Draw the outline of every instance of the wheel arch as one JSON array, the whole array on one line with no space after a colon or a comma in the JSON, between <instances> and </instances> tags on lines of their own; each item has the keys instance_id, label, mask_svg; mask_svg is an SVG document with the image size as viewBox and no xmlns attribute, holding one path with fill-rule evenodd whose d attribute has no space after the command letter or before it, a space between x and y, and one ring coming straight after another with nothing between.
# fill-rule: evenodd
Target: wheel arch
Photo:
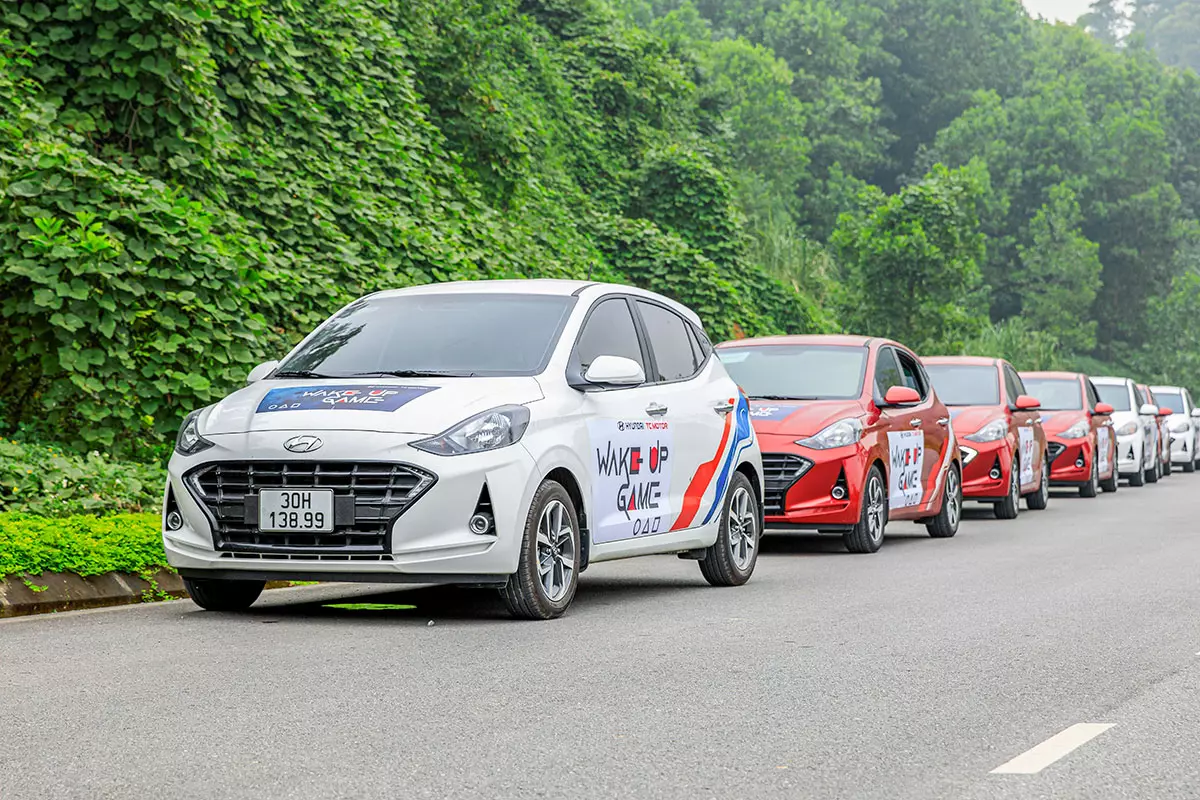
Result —
<instances>
[{"instance_id":1,"label":"wheel arch","mask_svg":"<svg viewBox=\"0 0 1200 800\"><path fill-rule=\"evenodd\" d=\"M738 466L736 471L746 476L750 482L755 496L758 510L758 520L760 535L765 530L765 515L763 489L761 477L759 473L751 463L743 461Z\"/></svg>"},{"instance_id":2,"label":"wheel arch","mask_svg":"<svg viewBox=\"0 0 1200 800\"><path fill-rule=\"evenodd\" d=\"M579 481L571 470L564 466L559 466L550 470L545 476L544 480L552 480L563 486L575 507L581 528L580 533L581 556L579 571L584 571L589 564L591 543L588 516L588 510Z\"/></svg>"}]
</instances>

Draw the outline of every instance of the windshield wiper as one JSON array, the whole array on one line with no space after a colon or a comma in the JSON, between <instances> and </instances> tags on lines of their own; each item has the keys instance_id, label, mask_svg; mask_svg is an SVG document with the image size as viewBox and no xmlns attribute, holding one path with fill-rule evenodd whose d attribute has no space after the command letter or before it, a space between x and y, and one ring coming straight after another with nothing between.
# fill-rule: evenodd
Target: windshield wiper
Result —
<instances>
[{"instance_id":1,"label":"windshield wiper","mask_svg":"<svg viewBox=\"0 0 1200 800\"><path fill-rule=\"evenodd\" d=\"M346 376L331 375L308 370L289 370L287 371L277 372L272 375L273 378L302 378L325 379L333 379Z\"/></svg>"},{"instance_id":2,"label":"windshield wiper","mask_svg":"<svg viewBox=\"0 0 1200 800\"><path fill-rule=\"evenodd\" d=\"M476 372L458 372L446 371L401 369L399 370L383 370L352 373L351 377L397 377L414 378L429 377L433 378L454 377L476 377Z\"/></svg>"}]
</instances>

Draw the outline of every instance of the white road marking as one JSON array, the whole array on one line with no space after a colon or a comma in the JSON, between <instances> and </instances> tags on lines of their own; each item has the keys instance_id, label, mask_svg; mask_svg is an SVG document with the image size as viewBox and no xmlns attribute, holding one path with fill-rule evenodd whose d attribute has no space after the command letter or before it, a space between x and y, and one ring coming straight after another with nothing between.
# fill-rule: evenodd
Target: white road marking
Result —
<instances>
[{"instance_id":1,"label":"white road marking","mask_svg":"<svg viewBox=\"0 0 1200 800\"><path fill-rule=\"evenodd\" d=\"M1114 726L1106 723L1077 723L991 771L992 774L1036 774Z\"/></svg>"}]
</instances>

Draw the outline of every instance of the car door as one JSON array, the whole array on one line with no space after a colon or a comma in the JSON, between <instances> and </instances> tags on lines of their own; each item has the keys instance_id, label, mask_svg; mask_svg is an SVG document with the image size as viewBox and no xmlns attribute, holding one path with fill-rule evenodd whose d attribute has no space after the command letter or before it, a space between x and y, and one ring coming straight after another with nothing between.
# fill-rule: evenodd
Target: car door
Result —
<instances>
[{"instance_id":1,"label":"car door","mask_svg":"<svg viewBox=\"0 0 1200 800\"><path fill-rule=\"evenodd\" d=\"M586 460L591 488L589 529L594 543L601 545L631 539L669 527L671 517L669 493L672 441L660 434L657 423L664 422L661 415L649 414L660 401L660 388L649 380L637 386L590 389L583 394L581 413L587 428ZM582 375L597 356L626 357L640 364L648 376L653 368L637 325L630 299L622 295L608 295L596 301L583 322L572 356L572 369Z\"/></svg>"},{"instance_id":2,"label":"car door","mask_svg":"<svg viewBox=\"0 0 1200 800\"><path fill-rule=\"evenodd\" d=\"M1094 456L1097 460L1098 475L1102 478L1111 477L1110 470L1116 469L1116 438L1114 434L1111 416L1096 414L1096 407L1100 401L1099 394L1092 382L1085 379L1086 411L1089 417L1092 434L1092 443Z\"/></svg>"},{"instance_id":3,"label":"car door","mask_svg":"<svg viewBox=\"0 0 1200 800\"><path fill-rule=\"evenodd\" d=\"M660 419L670 426L662 430L663 441L670 441L670 460L669 503L674 518L671 528L676 530L700 526L712 520L721 501L738 453L753 442L747 409L742 425L738 420L739 390L712 356L711 346L689 321L668 307L648 299L637 298L634 304L650 352L651 364L649 379L655 390L653 401L661 411Z\"/></svg>"},{"instance_id":4,"label":"car door","mask_svg":"<svg viewBox=\"0 0 1200 800\"><path fill-rule=\"evenodd\" d=\"M1002 363L1001 368L1016 435L1020 470L1019 479L1023 495L1034 490L1041 472L1044 455L1044 436L1039 436L1040 410L1021 410L1016 407L1017 398L1026 393L1022 382L1014 369L1008 363Z\"/></svg>"},{"instance_id":5,"label":"car door","mask_svg":"<svg viewBox=\"0 0 1200 800\"><path fill-rule=\"evenodd\" d=\"M940 470L944 462L948 438L948 419L941 418L934 402L934 392L917 358L904 350L894 350L904 378L904 385L917 391L920 396L920 402L911 408L912 414L908 421L910 429L919 429L923 435L922 502L913 511L930 508L938 496L936 489L940 484Z\"/></svg>"}]
</instances>

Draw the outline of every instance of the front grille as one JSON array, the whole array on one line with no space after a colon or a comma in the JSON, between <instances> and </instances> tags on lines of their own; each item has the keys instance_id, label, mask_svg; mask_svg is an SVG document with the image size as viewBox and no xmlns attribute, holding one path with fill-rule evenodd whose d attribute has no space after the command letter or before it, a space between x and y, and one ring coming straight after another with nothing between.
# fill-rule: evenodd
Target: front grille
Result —
<instances>
[{"instance_id":1,"label":"front grille","mask_svg":"<svg viewBox=\"0 0 1200 800\"><path fill-rule=\"evenodd\" d=\"M185 476L190 490L207 514L214 528L214 545L218 551L264 554L379 555L391 552L390 537L391 523L435 483L436 476L407 464L375 462L244 461L212 463L200 466ZM328 532L283 533L258 530L258 490L271 488L322 488L334 490L334 531Z\"/></svg>"},{"instance_id":2,"label":"front grille","mask_svg":"<svg viewBox=\"0 0 1200 800\"><path fill-rule=\"evenodd\" d=\"M1055 442L1051 442L1047 444L1047 454L1050 464L1067 448L1063 444Z\"/></svg>"},{"instance_id":3,"label":"front grille","mask_svg":"<svg viewBox=\"0 0 1200 800\"><path fill-rule=\"evenodd\" d=\"M763 453L762 458L764 473L765 496L764 501L764 511L766 515L782 515L784 511L786 494L791 487L813 466L813 462L796 455L789 454Z\"/></svg>"}]
</instances>

